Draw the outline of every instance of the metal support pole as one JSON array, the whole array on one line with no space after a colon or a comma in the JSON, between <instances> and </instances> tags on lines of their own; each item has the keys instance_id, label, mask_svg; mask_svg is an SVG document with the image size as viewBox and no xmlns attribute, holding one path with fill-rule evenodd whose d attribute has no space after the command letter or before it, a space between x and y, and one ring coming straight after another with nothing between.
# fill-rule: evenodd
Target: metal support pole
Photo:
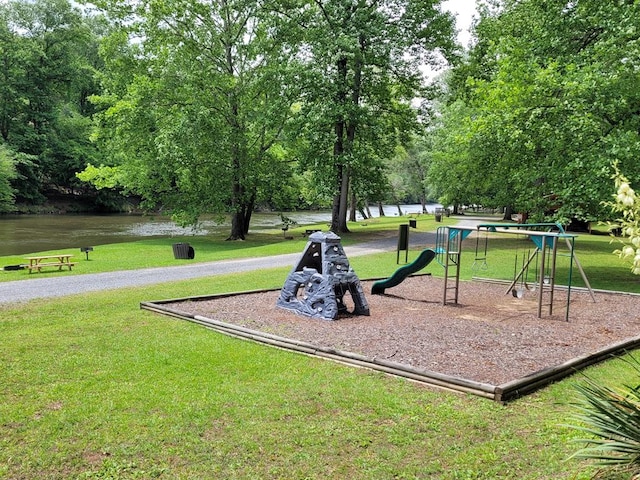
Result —
<instances>
[{"instance_id":1,"label":"metal support pole","mask_svg":"<svg viewBox=\"0 0 640 480\"><path fill-rule=\"evenodd\" d=\"M455 290L455 296L454 300L457 305L458 302L459 283L460 277L460 263L461 259L462 239L462 233L460 230L457 235L456 258L456 267Z\"/></svg>"},{"instance_id":2,"label":"metal support pole","mask_svg":"<svg viewBox=\"0 0 640 480\"><path fill-rule=\"evenodd\" d=\"M557 246L557 238L555 235L552 239L552 252L551 269L550 280L549 278L550 284L550 296L549 311L549 315L552 315L553 309L554 294L555 284L556 268Z\"/></svg>"},{"instance_id":3,"label":"metal support pole","mask_svg":"<svg viewBox=\"0 0 640 480\"><path fill-rule=\"evenodd\" d=\"M546 245L543 243L541 250L540 261L539 281L538 300L537 316L540 318L542 317L542 306L544 286L545 273L545 269Z\"/></svg>"},{"instance_id":4,"label":"metal support pole","mask_svg":"<svg viewBox=\"0 0 640 480\"><path fill-rule=\"evenodd\" d=\"M446 227L445 232L446 236L444 256L444 270L445 268L444 277L443 302L442 300L443 307L447 305L448 276L449 272L449 262L450 240L450 231L449 227Z\"/></svg>"},{"instance_id":5,"label":"metal support pole","mask_svg":"<svg viewBox=\"0 0 640 480\"><path fill-rule=\"evenodd\" d=\"M569 313L571 293L573 271L574 251L574 247L575 239L573 236L570 241L568 237L566 240L567 246L569 247L570 253L570 260L568 276L567 289L566 310L565 317L565 321L568 322L569 320ZM590 286L587 280L587 285L591 294L593 300L596 301L592 291ZM575 258L576 262L580 269L584 278L586 281L586 277L580 266L579 262L577 262L577 258Z\"/></svg>"},{"instance_id":6,"label":"metal support pole","mask_svg":"<svg viewBox=\"0 0 640 480\"><path fill-rule=\"evenodd\" d=\"M597 302L592 288L588 279L578 258L574 252L575 238L571 236L571 240L568 238L566 238L567 245L570 249L572 262L575 261L576 265L578 268L582 278L589 292L593 302Z\"/></svg>"}]
</instances>

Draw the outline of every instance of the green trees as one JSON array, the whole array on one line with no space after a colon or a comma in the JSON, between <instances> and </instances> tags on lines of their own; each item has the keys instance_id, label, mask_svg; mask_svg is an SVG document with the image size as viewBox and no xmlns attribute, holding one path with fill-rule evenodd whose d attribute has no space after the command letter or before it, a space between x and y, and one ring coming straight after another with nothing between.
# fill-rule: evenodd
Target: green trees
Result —
<instances>
[{"instance_id":1,"label":"green trees","mask_svg":"<svg viewBox=\"0 0 640 480\"><path fill-rule=\"evenodd\" d=\"M422 80L419 65L434 63L438 54L449 56L454 49L451 15L438 10L438 1L389 0L381 1L315 0L299 4L300 18L305 18L303 33L304 42L308 46L305 66L313 81L306 85L302 112L307 122L305 130L307 141L303 157L313 168L315 179L333 198L331 229L336 232L347 232L347 211L349 203L355 203L349 193L364 194L369 190L367 185L378 183L383 163L392 158L402 135L406 135L416 122L416 112L408 107L411 100L421 93Z\"/></svg>"},{"instance_id":2,"label":"green trees","mask_svg":"<svg viewBox=\"0 0 640 480\"><path fill-rule=\"evenodd\" d=\"M127 26L115 31L106 45L107 75L104 79L98 138L116 170L89 169L81 178L98 179L115 173L122 186L143 196L148 205L168 207L180 223L194 223L203 212L232 212L231 240L245 238L253 205L260 200L290 205L280 192L291 191L289 184L294 177L291 160L296 159L299 173L309 168L316 191L333 199L332 230L346 232L347 204L378 190L384 161L393 155L401 134L416 121L409 103L422 84L418 64L429 60L437 49L447 54L453 50L451 17L438 11L436 2L397 0L352 2L347 0L273 1L226 0L219 2L146 0L130 8L116 0L99 4Z\"/></svg>"},{"instance_id":3,"label":"green trees","mask_svg":"<svg viewBox=\"0 0 640 480\"><path fill-rule=\"evenodd\" d=\"M615 161L634 179L640 174L637 158L640 152L639 129L640 115L639 76L637 68L640 58L638 15L640 6L637 2L601 2L594 0L571 2L536 0L517 1L505 0L494 10L485 9L476 29L477 42L464 65L457 69L449 83L452 97L443 116L450 117L463 108L467 111L456 129L442 130L443 139L432 179L441 191L452 196L455 186L447 186L439 172L445 170L447 159L455 158L473 174L469 177L490 206L512 206L540 217L551 214L560 221L598 219L608 214L601 204L610 194L611 163ZM463 142L455 132L462 129L467 133ZM478 177L491 180L478 183Z\"/></svg>"},{"instance_id":4,"label":"green trees","mask_svg":"<svg viewBox=\"0 0 640 480\"><path fill-rule=\"evenodd\" d=\"M292 104L298 98L293 65L296 60L286 40L285 24L277 16L269 15L264 3L238 0L205 3L189 0L178 2L139 1L126 31L117 30L107 44L107 77L103 83L105 90L99 101L106 109L101 113L99 138L118 168L118 179L124 187L143 196L148 206L168 208L179 223L194 224L202 213L229 211L232 215L231 239L244 239L255 202L266 194L266 186L283 188L291 176L278 145L283 129L293 114ZM114 13L121 5L117 1L103 5ZM134 43L125 33L137 36Z\"/></svg>"},{"instance_id":5,"label":"green trees","mask_svg":"<svg viewBox=\"0 0 640 480\"><path fill-rule=\"evenodd\" d=\"M31 156L32 161L17 163L17 174L13 182L17 199L29 203L38 203L44 200L43 192L47 190L66 190L81 186L74 174L97 154L88 139L90 123L85 116L90 114L87 97L95 91L94 66L88 58L97 51L97 39L79 11L72 8L66 0L39 0L32 2L10 2L0 4L0 91L0 140L17 153Z\"/></svg>"}]
</instances>

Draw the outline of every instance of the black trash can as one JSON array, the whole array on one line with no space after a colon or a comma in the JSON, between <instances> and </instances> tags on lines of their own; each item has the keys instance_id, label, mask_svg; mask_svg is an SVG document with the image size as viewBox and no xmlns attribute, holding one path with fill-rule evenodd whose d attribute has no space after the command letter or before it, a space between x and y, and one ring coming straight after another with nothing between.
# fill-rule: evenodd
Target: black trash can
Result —
<instances>
[{"instance_id":1,"label":"black trash can","mask_svg":"<svg viewBox=\"0 0 640 480\"><path fill-rule=\"evenodd\" d=\"M173 249L174 259L193 259L195 256L195 252L193 248L187 243L177 243L172 245Z\"/></svg>"}]
</instances>

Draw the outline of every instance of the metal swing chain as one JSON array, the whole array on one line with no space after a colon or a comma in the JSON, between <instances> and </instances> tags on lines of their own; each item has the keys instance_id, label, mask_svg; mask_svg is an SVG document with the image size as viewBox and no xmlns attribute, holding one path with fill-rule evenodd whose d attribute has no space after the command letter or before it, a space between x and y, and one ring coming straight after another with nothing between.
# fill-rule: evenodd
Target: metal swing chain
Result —
<instances>
[{"instance_id":1,"label":"metal swing chain","mask_svg":"<svg viewBox=\"0 0 640 480\"><path fill-rule=\"evenodd\" d=\"M479 249L480 235L476 235L475 257L474 261L472 265L472 271L484 270L488 269L487 259L488 243L488 233L486 230L484 237L484 256L479 258ZM483 261L479 266L478 261Z\"/></svg>"}]
</instances>

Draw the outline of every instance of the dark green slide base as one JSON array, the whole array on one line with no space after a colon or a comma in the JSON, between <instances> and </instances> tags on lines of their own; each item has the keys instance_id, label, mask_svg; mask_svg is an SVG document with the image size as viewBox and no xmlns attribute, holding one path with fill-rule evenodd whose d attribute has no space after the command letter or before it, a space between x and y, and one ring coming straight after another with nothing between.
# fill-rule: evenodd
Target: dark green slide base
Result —
<instances>
[{"instance_id":1,"label":"dark green slide base","mask_svg":"<svg viewBox=\"0 0 640 480\"><path fill-rule=\"evenodd\" d=\"M398 285L410 275L426 267L436 256L436 252L431 249L425 249L420 254L416 260L409 264L401 267L393 273L391 277L374 283L371 292L373 294L384 294L385 289L393 287Z\"/></svg>"}]
</instances>

